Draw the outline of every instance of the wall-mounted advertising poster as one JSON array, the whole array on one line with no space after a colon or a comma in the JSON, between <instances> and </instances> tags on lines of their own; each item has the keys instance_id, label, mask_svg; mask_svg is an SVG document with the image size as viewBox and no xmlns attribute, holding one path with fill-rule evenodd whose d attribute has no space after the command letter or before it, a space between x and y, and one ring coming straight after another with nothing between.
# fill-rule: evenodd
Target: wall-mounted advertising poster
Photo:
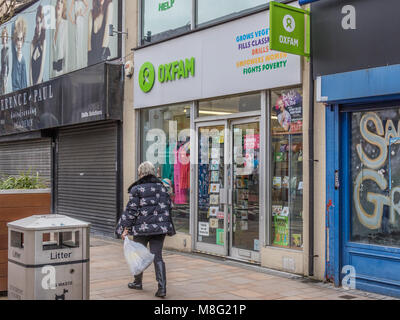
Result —
<instances>
[{"instance_id":1,"label":"wall-mounted advertising poster","mask_svg":"<svg viewBox=\"0 0 400 320\"><path fill-rule=\"evenodd\" d=\"M114 30L119 30L118 11L118 0L39 0L19 13L8 22L0 26L0 95L6 94L40 84L61 75L118 57L118 35L109 36L109 25L113 25Z\"/></svg>"}]
</instances>

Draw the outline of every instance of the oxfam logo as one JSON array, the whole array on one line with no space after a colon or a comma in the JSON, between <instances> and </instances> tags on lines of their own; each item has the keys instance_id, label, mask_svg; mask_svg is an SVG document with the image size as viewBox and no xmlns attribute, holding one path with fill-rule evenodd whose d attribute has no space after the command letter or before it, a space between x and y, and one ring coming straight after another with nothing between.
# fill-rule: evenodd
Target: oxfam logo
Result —
<instances>
[{"instance_id":1,"label":"oxfam logo","mask_svg":"<svg viewBox=\"0 0 400 320\"><path fill-rule=\"evenodd\" d=\"M290 33L294 31L296 26L294 18L291 15L287 14L289 15L285 15L283 19L283 26L286 31Z\"/></svg>"},{"instance_id":2,"label":"oxfam logo","mask_svg":"<svg viewBox=\"0 0 400 320\"><path fill-rule=\"evenodd\" d=\"M145 62L142 66L139 72L139 85L142 91L146 93L150 91L153 88L155 80L155 71L154 66L149 62Z\"/></svg>"}]
</instances>

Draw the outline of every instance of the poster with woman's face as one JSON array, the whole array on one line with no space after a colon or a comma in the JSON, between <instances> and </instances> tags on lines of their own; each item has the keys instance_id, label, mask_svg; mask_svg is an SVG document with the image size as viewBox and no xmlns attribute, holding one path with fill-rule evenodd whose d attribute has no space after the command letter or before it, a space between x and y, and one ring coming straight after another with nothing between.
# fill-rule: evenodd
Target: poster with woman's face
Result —
<instances>
[{"instance_id":1,"label":"poster with woman's face","mask_svg":"<svg viewBox=\"0 0 400 320\"><path fill-rule=\"evenodd\" d=\"M31 86L39 84L53 78L109 59L115 59L118 55L118 35L109 36L109 24L113 25L115 31L118 31L118 0L41 0L28 7L8 22L0 26L1 37L0 50L0 95L6 94Z\"/></svg>"},{"instance_id":2,"label":"poster with woman's face","mask_svg":"<svg viewBox=\"0 0 400 320\"><path fill-rule=\"evenodd\" d=\"M29 61L30 65L29 74L29 81L31 86L39 84L49 80L49 33L48 22L46 19L46 15L49 7L50 1L42 1L31 8L32 13L30 14L32 22L31 23L33 34L30 39L29 48Z\"/></svg>"},{"instance_id":3,"label":"poster with woman's face","mask_svg":"<svg viewBox=\"0 0 400 320\"><path fill-rule=\"evenodd\" d=\"M302 97L298 89L294 89L290 90L285 90L280 93L277 99L273 108L273 114L275 114L278 122L283 131L292 133L301 132L302 130Z\"/></svg>"},{"instance_id":4,"label":"poster with woman's face","mask_svg":"<svg viewBox=\"0 0 400 320\"><path fill-rule=\"evenodd\" d=\"M109 46L110 38L108 34L108 25L112 23L113 8L111 0L92 0L92 8L89 15L88 26L88 64L95 64L101 61L107 60L111 55Z\"/></svg>"},{"instance_id":5,"label":"poster with woman's face","mask_svg":"<svg viewBox=\"0 0 400 320\"><path fill-rule=\"evenodd\" d=\"M10 71L12 66L11 45L10 35L11 33L11 29L9 25L3 25L0 30L1 38L0 61L0 96L9 92L9 83Z\"/></svg>"},{"instance_id":6,"label":"poster with woman's face","mask_svg":"<svg viewBox=\"0 0 400 320\"><path fill-rule=\"evenodd\" d=\"M0 94L6 94L49 80L49 74L48 63L46 58L47 48L43 45L47 37L44 22L44 13L40 14L40 19L36 17L40 6L43 8L48 1L43 0L36 3L0 27L1 32L3 36L1 41L0 56L1 54L0 77ZM34 52L32 52L32 45L40 42L42 45ZM38 69L37 76L32 79L32 67ZM36 32L38 24L40 27L40 32ZM33 67L32 60L34 61Z\"/></svg>"},{"instance_id":7,"label":"poster with woman's face","mask_svg":"<svg viewBox=\"0 0 400 320\"><path fill-rule=\"evenodd\" d=\"M90 66L106 60L116 58L118 54L118 35L109 36L109 26L113 25L114 30L118 32L118 0L51 0L54 6L54 15L55 23L51 38L52 42L51 54L52 58L50 62L51 72L51 77L53 77Z\"/></svg>"}]
</instances>

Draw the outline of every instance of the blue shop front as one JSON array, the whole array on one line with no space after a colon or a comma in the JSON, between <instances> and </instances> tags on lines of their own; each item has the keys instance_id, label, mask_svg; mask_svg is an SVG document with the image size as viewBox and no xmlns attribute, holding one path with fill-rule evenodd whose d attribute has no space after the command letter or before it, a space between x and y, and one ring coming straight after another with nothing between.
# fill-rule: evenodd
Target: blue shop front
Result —
<instances>
[{"instance_id":1,"label":"blue shop front","mask_svg":"<svg viewBox=\"0 0 400 320\"><path fill-rule=\"evenodd\" d=\"M400 4L397 0L365 1L348 1L322 0L311 4L312 20L312 38L314 78L316 82L317 101L326 103L326 198L327 203L326 224L327 247L326 262L326 278L333 280L335 285L400 297L400 80L400 44L393 42L393 30L400 30L400 22L394 17L400 8Z\"/></svg>"}]
</instances>

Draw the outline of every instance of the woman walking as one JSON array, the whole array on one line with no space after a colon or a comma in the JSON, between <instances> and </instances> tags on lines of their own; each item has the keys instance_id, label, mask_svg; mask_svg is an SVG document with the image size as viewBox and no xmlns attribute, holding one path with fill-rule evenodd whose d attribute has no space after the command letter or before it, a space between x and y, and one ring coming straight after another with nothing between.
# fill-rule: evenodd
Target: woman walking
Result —
<instances>
[{"instance_id":1,"label":"woman walking","mask_svg":"<svg viewBox=\"0 0 400 320\"><path fill-rule=\"evenodd\" d=\"M155 295L157 297L166 297L166 271L165 264L162 258L162 252L164 240L166 235L173 236L176 232L172 221L171 212L172 204L169 193L163 184L156 176L156 171L154 165L149 162L143 162L138 169L139 180L129 188L130 198L125 211L122 215L116 230L117 234L121 235L123 239L129 234L134 236L134 241L142 244L146 247L150 242L150 252L155 255L154 261L155 273L158 284L158 290ZM134 282L127 284L130 289L142 290L142 285L143 273L134 277Z\"/></svg>"}]
</instances>

